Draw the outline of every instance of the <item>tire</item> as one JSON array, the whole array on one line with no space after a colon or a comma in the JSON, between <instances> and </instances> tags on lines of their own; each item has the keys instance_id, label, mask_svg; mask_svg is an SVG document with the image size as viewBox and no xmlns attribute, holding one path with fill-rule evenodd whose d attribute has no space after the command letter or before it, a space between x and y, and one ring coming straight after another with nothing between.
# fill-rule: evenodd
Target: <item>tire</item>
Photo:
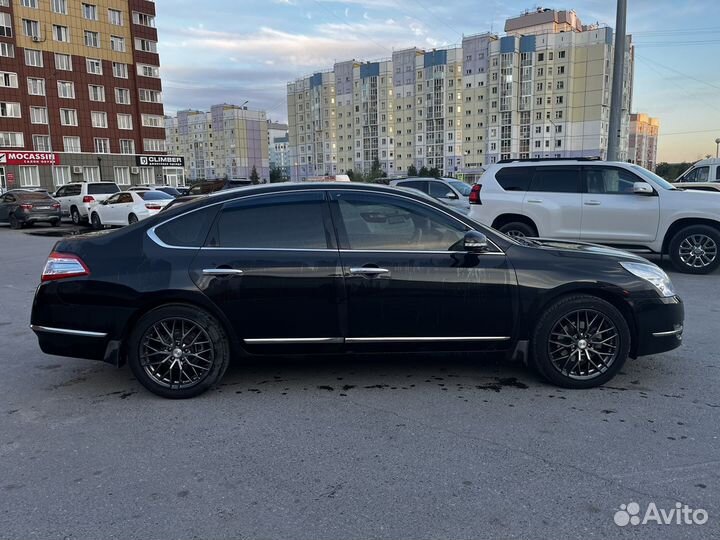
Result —
<instances>
[{"instance_id":1,"label":"tire","mask_svg":"<svg viewBox=\"0 0 720 540\"><path fill-rule=\"evenodd\" d=\"M532 336L531 348L534 364L541 375L550 382L561 387L576 389L597 387L609 381L621 370L629 355L631 340L629 325L622 313L608 301L589 295L574 295L559 299L543 311ZM576 340L577 329L580 335Z\"/></svg>"},{"instance_id":2,"label":"tire","mask_svg":"<svg viewBox=\"0 0 720 540\"><path fill-rule=\"evenodd\" d=\"M517 221L515 222L511 222L499 227L499 231L509 236L514 237L536 237L538 233L537 232L534 227L526 223Z\"/></svg>"},{"instance_id":3,"label":"tire","mask_svg":"<svg viewBox=\"0 0 720 540\"><path fill-rule=\"evenodd\" d=\"M61 222L61 220L59 219L51 221L51 226L54 227L59 227Z\"/></svg>"},{"instance_id":4,"label":"tire","mask_svg":"<svg viewBox=\"0 0 720 540\"><path fill-rule=\"evenodd\" d=\"M669 254L675 268L680 272L692 274L708 274L720 267L720 231L710 226L704 225L696 225L686 227L675 234L669 244Z\"/></svg>"},{"instance_id":5,"label":"tire","mask_svg":"<svg viewBox=\"0 0 720 540\"><path fill-rule=\"evenodd\" d=\"M103 226L101 220L99 216L96 212L93 212L91 216L91 222L92 228L98 230L103 228Z\"/></svg>"},{"instance_id":6,"label":"tire","mask_svg":"<svg viewBox=\"0 0 720 540\"><path fill-rule=\"evenodd\" d=\"M23 223L19 221L15 215L13 214L12 213L9 217L9 221L11 229L13 229L18 230L23 228Z\"/></svg>"},{"instance_id":7,"label":"tire","mask_svg":"<svg viewBox=\"0 0 720 540\"><path fill-rule=\"evenodd\" d=\"M230 345L226 333L218 321L205 311L196 307L180 304L170 304L153 309L141 317L135 325L128 340L128 362L136 378L149 391L164 398L177 399L191 398L201 394L220 381L228 366L230 358ZM184 332L188 340L195 341L193 345L183 344L181 336ZM196 331L187 330L190 325L196 326ZM195 365L188 366L188 360ZM188 380L183 379L183 372Z\"/></svg>"},{"instance_id":8,"label":"tire","mask_svg":"<svg viewBox=\"0 0 720 540\"><path fill-rule=\"evenodd\" d=\"M136 215L131 213L128 217L128 224L131 225L138 222L138 219Z\"/></svg>"},{"instance_id":9,"label":"tire","mask_svg":"<svg viewBox=\"0 0 720 540\"><path fill-rule=\"evenodd\" d=\"M82 219L79 212L77 208L73 206L70 212L71 220L74 225L81 225Z\"/></svg>"}]
</instances>

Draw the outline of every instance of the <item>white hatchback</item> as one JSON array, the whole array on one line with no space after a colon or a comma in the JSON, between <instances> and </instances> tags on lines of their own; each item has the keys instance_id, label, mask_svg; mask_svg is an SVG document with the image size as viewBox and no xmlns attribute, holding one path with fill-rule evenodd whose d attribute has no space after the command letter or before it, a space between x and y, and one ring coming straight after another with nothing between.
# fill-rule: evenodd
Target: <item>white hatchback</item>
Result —
<instances>
[{"instance_id":1,"label":"white hatchback","mask_svg":"<svg viewBox=\"0 0 720 540\"><path fill-rule=\"evenodd\" d=\"M135 223L156 214L173 201L174 197L161 191L149 190L145 191L129 191L116 193L104 201L93 206L90 210L90 221L93 227L97 229L107 226L122 226Z\"/></svg>"}]
</instances>

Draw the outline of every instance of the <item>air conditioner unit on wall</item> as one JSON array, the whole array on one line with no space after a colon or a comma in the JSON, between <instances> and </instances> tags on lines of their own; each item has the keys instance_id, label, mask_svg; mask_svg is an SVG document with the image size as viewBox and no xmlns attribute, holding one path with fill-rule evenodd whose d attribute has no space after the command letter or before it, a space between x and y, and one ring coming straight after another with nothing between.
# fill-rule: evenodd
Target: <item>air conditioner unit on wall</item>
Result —
<instances>
[{"instance_id":1,"label":"air conditioner unit on wall","mask_svg":"<svg viewBox=\"0 0 720 540\"><path fill-rule=\"evenodd\" d=\"M130 171L131 173L131 174L135 175L139 174L139 168L137 167L131 167Z\"/></svg>"},{"instance_id":2,"label":"air conditioner unit on wall","mask_svg":"<svg viewBox=\"0 0 720 540\"><path fill-rule=\"evenodd\" d=\"M73 169L72 168L74 174L82 174L83 170L84 169L80 166L74 166Z\"/></svg>"}]
</instances>

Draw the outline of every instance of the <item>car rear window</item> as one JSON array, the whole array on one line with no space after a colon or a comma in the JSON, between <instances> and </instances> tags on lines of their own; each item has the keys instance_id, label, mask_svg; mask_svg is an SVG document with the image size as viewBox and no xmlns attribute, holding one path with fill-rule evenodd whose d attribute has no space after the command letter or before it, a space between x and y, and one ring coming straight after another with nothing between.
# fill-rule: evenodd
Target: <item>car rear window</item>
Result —
<instances>
[{"instance_id":1,"label":"car rear window","mask_svg":"<svg viewBox=\"0 0 720 540\"><path fill-rule=\"evenodd\" d=\"M168 194L176 197L180 195L180 192L176 189L172 187L162 187L164 188L159 188L159 190Z\"/></svg>"},{"instance_id":2,"label":"car rear window","mask_svg":"<svg viewBox=\"0 0 720 540\"><path fill-rule=\"evenodd\" d=\"M171 200L175 198L170 195L160 191L142 191L136 193L144 200L152 201L153 200Z\"/></svg>"},{"instance_id":3,"label":"car rear window","mask_svg":"<svg viewBox=\"0 0 720 540\"><path fill-rule=\"evenodd\" d=\"M90 195L111 194L119 192L120 190L116 184L110 183L105 183L101 184L88 184L88 194Z\"/></svg>"},{"instance_id":4,"label":"car rear window","mask_svg":"<svg viewBox=\"0 0 720 540\"><path fill-rule=\"evenodd\" d=\"M519 191L523 192L528 190L535 171L535 167L504 167L495 174L495 177L501 187L506 191Z\"/></svg>"},{"instance_id":5,"label":"car rear window","mask_svg":"<svg viewBox=\"0 0 720 540\"><path fill-rule=\"evenodd\" d=\"M205 208L187 213L158 226L155 230L155 233L161 241L171 246L184 247L201 247L204 243L209 229L219 209L219 205L214 205Z\"/></svg>"}]
</instances>

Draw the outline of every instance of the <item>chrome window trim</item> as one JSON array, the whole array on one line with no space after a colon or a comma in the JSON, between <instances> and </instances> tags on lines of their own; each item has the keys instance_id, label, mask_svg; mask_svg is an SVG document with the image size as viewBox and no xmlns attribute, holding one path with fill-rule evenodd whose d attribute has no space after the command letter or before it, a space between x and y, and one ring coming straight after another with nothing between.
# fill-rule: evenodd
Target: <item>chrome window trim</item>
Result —
<instances>
[{"instance_id":1,"label":"chrome window trim","mask_svg":"<svg viewBox=\"0 0 720 540\"><path fill-rule=\"evenodd\" d=\"M107 337L107 333L87 331L69 329L50 327L38 325L31 325L30 327L33 331L74 336L82 337L101 338Z\"/></svg>"},{"instance_id":2,"label":"chrome window trim","mask_svg":"<svg viewBox=\"0 0 720 540\"><path fill-rule=\"evenodd\" d=\"M483 252L461 251L452 251L430 250L426 251L420 250L376 250L354 249L341 249L339 253L395 253L418 254L459 254L466 255L470 254L475 255L483 255L502 256L506 255L502 251L498 252Z\"/></svg>"},{"instance_id":3,"label":"chrome window trim","mask_svg":"<svg viewBox=\"0 0 720 540\"><path fill-rule=\"evenodd\" d=\"M272 252L330 252L337 253L338 249L326 248L257 248L235 247L220 247L209 246L200 248L201 251L249 251ZM195 250L199 248L191 248Z\"/></svg>"}]
</instances>

